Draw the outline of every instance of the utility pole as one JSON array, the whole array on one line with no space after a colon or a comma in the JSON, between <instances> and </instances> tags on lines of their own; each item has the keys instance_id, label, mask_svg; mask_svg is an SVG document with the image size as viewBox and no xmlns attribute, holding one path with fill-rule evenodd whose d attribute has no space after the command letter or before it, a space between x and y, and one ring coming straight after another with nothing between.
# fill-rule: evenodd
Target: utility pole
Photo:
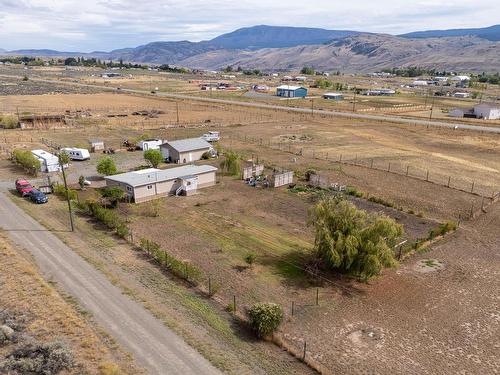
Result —
<instances>
[{"instance_id":1,"label":"utility pole","mask_svg":"<svg viewBox=\"0 0 500 375\"><path fill-rule=\"evenodd\" d=\"M71 229L72 233L74 230L74 226L72 212L71 204L68 190L67 183L64 166L65 160L62 160L62 158L60 154L59 157L59 162L60 164L63 177L64 184L66 195L68 207L70 221Z\"/></svg>"},{"instance_id":2,"label":"utility pole","mask_svg":"<svg viewBox=\"0 0 500 375\"><path fill-rule=\"evenodd\" d=\"M355 112L356 98L357 90L355 86L354 88L354 92L353 105L352 112Z\"/></svg>"},{"instance_id":3,"label":"utility pole","mask_svg":"<svg viewBox=\"0 0 500 375\"><path fill-rule=\"evenodd\" d=\"M430 112L429 120L433 119L432 118L433 107L435 98L434 94L432 97Z\"/></svg>"},{"instance_id":4,"label":"utility pole","mask_svg":"<svg viewBox=\"0 0 500 375\"><path fill-rule=\"evenodd\" d=\"M314 99L311 99L311 114L313 118L314 116Z\"/></svg>"},{"instance_id":5,"label":"utility pole","mask_svg":"<svg viewBox=\"0 0 500 375\"><path fill-rule=\"evenodd\" d=\"M176 109L177 121L177 125L179 125L179 104L177 100L176 103Z\"/></svg>"}]
</instances>

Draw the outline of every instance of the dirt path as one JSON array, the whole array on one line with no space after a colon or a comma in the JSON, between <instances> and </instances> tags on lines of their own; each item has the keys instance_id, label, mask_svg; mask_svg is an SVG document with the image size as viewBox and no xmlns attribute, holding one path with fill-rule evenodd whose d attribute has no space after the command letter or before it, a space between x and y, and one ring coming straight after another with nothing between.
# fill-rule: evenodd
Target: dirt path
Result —
<instances>
[{"instance_id":1,"label":"dirt path","mask_svg":"<svg viewBox=\"0 0 500 375\"><path fill-rule=\"evenodd\" d=\"M150 374L218 374L219 372L205 359L140 305L130 299L108 281L104 276L85 261L51 233L16 206L4 193L0 193L0 225L18 245L22 246L32 253L41 269L46 275L59 283L67 292L76 297L85 308L92 313L97 322L101 325L126 349L132 353L138 363L146 368Z\"/></svg>"}]
</instances>

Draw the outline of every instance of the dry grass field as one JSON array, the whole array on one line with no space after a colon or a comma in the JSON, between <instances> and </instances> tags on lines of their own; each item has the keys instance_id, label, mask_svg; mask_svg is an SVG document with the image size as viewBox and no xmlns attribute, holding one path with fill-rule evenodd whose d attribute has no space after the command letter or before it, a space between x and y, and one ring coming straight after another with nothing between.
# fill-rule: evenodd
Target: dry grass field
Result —
<instances>
[{"instance_id":1,"label":"dry grass field","mask_svg":"<svg viewBox=\"0 0 500 375\"><path fill-rule=\"evenodd\" d=\"M37 269L27 257L27 255L8 240L6 233L2 232L0 236L0 283L1 287L0 300L0 311L12 317L20 327L18 333L29 336L42 342L47 342L58 340L65 342L73 353L75 358L75 368L64 373L71 374L137 374L142 372L134 366L128 355L122 352L111 337L106 335L97 328L88 312L79 307L71 297L60 293L53 284L44 280ZM19 344L13 343L0 346L0 362Z\"/></svg>"}]
</instances>

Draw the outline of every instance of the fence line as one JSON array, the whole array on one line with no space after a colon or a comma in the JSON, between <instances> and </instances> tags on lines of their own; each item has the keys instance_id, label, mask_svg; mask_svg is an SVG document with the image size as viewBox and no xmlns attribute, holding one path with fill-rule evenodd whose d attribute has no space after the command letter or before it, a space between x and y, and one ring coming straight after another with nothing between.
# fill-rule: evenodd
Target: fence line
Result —
<instances>
[{"instance_id":1,"label":"fence line","mask_svg":"<svg viewBox=\"0 0 500 375\"><path fill-rule=\"evenodd\" d=\"M314 159L328 161L342 165L347 165L376 170L403 176L421 181L423 181L462 192L468 193L473 195L490 199L494 197L497 191L490 187L476 184L475 181L470 182L451 175L443 175L436 172L407 164L405 165L398 162L392 162L382 163L374 158L362 159L356 156L352 159L345 159L341 153L336 156L328 152L319 152L313 149L306 149L302 147L298 147L289 142L273 142L270 140L266 141L261 138L257 138L245 136L232 135L230 138L235 140L257 145L299 156L310 157Z\"/></svg>"}]
</instances>

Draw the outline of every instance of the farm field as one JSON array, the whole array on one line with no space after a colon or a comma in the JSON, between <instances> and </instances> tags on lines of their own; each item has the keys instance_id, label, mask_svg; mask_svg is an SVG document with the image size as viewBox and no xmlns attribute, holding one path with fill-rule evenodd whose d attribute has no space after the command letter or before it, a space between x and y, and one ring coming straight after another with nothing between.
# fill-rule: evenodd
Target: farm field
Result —
<instances>
[{"instance_id":1,"label":"farm field","mask_svg":"<svg viewBox=\"0 0 500 375\"><path fill-rule=\"evenodd\" d=\"M238 316L255 302L278 302L285 308L285 321L277 335L285 347L299 354L307 342L306 358L322 368L324 373L404 373L432 374L437 367L441 373L494 373L500 370L494 339L499 334L494 317L499 245L495 229L500 215L498 203L490 204L500 187L500 136L469 131L392 124L373 121L323 117L184 100L180 101L108 92L0 96L0 112L59 113L80 111L73 126L0 130L0 175L4 189L23 172L6 160L13 149L49 148L47 144L85 147L89 138L101 138L115 153L110 155L121 172L146 164L141 151L127 152L121 142L145 135L169 140L200 136L208 130L219 130L222 137L219 146L265 165L269 174L272 167L294 170L298 189L252 188L238 178L217 174L217 184L191 197L168 197L154 203L132 204L121 202L115 210L126 220L136 246L114 236L100 224L81 213L76 214L76 234L62 233L57 234L122 288L180 334L219 367L230 373L308 373L306 367L273 345L255 340L229 311L236 301ZM308 213L321 192L306 187L305 175L311 171L325 178L329 184L338 183L365 195L345 198L366 211L388 215L404 226L407 243L427 239L430 231L446 221L461 221L458 231L418 252L408 251L397 269L387 270L366 284L344 275L326 272L319 278L310 276L308 260L313 252L314 230L308 223ZM203 276L196 288L165 271L136 247L142 237L156 241L168 253L198 268ZM14 201L45 225L53 229L67 228L66 203L54 195L43 209L13 195ZM101 154L92 154L91 161L71 163L68 169L69 184L76 189L79 175L92 179L92 186L80 194L80 200L99 197L95 188L104 185L94 169ZM209 281L217 290L212 299L205 296ZM250 253L256 257L251 263L245 260ZM475 298L476 290L485 290L485 294ZM218 166L222 158L207 162ZM155 114L134 115L137 110ZM147 78L135 85L147 85ZM61 180L55 173L52 181Z\"/></svg>"}]
</instances>

